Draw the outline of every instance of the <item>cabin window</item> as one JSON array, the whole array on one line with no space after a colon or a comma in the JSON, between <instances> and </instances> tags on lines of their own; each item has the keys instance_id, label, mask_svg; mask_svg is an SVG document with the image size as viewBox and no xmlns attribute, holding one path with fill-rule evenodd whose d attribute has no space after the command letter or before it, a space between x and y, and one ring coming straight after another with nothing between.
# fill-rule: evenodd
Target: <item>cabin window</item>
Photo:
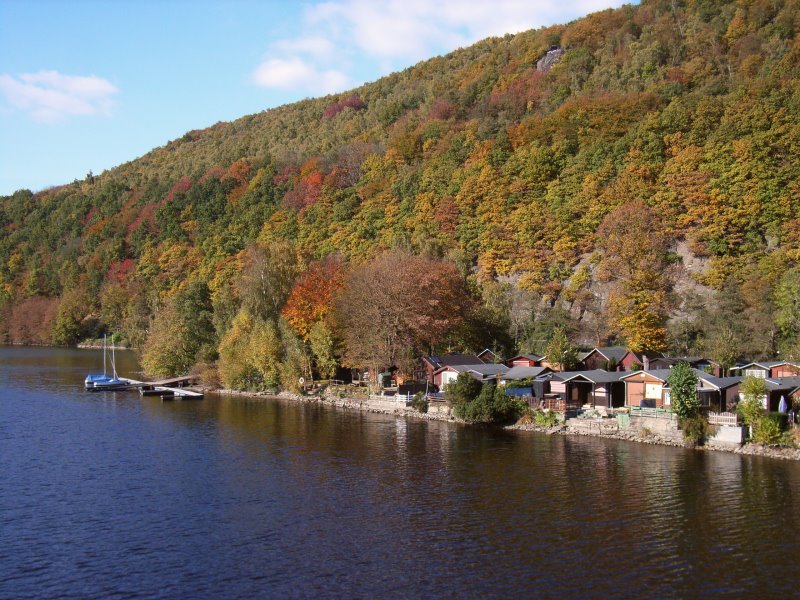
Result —
<instances>
[{"instance_id":1,"label":"cabin window","mask_svg":"<svg viewBox=\"0 0 800 600\"><path fill-rule=\"evenodd\" d=\"M767 374L766 370L760 369L745 369L745 376L749 376L762 378L766 378Z\"/></svg>"}]
</instances>

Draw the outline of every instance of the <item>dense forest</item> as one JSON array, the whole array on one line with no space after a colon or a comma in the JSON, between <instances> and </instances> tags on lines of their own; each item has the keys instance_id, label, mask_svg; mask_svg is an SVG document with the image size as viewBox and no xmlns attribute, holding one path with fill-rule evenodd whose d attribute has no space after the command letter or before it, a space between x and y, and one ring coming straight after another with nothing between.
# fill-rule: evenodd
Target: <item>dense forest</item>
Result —
<instances>
[{"instance_id":1,"label":"dense forest","mask_svg":"<svg viewBox=\"0 0 800 600\"><path fill-rule=\"evenodd\" d=\"M421 352L491 348L501 353L543 351L556 330L578 344L626 343L632 349L704 354L729 365L738 357L800 356L800 2L793 0L643 0L640 5L600 12L567 24L486 40L339 95L307 100L192 132L116 169L36 193L24 189L0 200L0 338L8 343L71 344L109 331L143 352L143 366L154 375L199 368L207 379L242 388L293 387L301 374L329 376L340 367L409 367Z\"/></svg>"}]
</instances>

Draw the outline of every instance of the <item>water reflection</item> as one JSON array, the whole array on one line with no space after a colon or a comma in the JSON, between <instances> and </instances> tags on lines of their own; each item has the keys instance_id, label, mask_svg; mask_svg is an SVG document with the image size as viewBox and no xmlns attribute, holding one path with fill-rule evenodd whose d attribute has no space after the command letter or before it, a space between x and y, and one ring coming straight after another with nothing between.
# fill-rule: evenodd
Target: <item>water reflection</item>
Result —
<instances>
[{"instance_id":1,"label":"water reflection","mask_svg":"<svg viewBox=\"0 0 800 600\"><path fill-rule=\"evenodd\" d=\"M96 366L100 352L39 349L0 349L0 379L7 390L0 399L0 454L5 462L0 485L0 529L8 543L0 544L0 597L151 595L188 597L251 596L394 596L453 595L467 590L469 596L612 597L787 596L794 594L790 561L798 547L796 510L800 476L797 463L588 438L506 432L286 402L209 396L206 400L165 402L128 393L87 394L79 388L85 373ZM130 373L137 369L134 356L123 353L118 359Z\"/></svg>"}]
</instances>

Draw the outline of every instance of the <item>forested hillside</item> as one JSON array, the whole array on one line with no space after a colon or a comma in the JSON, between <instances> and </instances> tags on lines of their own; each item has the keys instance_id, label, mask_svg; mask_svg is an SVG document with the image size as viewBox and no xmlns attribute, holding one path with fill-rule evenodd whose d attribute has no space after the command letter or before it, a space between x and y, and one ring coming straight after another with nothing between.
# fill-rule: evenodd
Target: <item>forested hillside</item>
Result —
<instances>
[{"instance_id":1,"label":"forested hillside","mask_svg":"<svg viewBox=\"0 0 800 600\"><path fill-rule=\"evenodd\" d=\"M705 353L729 364L738 354L754 358L798 353L800 342L800 3L794 0L644 0L641 5L600 12L569 24L484 41L337 96L308 100L192 132L116 169L34 194L26 189L0 199L0 328L6 342L71 344L109 330L142 349L146 368L153 373L178 372L200 362L230 385L254 388L293 383L302 372L331 373L338 366L407 366L418 352L495 348L504 353L543 350L556 327L565 327L575 343L625 342L633 348Z\"/></svg>"}]
</instances>

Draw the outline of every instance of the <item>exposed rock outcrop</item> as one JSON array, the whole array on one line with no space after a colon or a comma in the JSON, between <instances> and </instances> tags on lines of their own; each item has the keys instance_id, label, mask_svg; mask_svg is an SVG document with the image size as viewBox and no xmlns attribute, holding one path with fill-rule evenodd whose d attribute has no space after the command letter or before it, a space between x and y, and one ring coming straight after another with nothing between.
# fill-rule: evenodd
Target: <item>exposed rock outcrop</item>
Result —
<instances>
[{"instance_id":1,"label":"exposed rock outcrop","mask_svg":"<svg viewBox=\"0 0 800 600\"><path fill-rule=\"evenodd\" d=\"M564 53L563 49L559 47L553 47L538 61L536 66L538 71L544 73L550 70L561 58Z\"/></svg>"}]
</instances>

